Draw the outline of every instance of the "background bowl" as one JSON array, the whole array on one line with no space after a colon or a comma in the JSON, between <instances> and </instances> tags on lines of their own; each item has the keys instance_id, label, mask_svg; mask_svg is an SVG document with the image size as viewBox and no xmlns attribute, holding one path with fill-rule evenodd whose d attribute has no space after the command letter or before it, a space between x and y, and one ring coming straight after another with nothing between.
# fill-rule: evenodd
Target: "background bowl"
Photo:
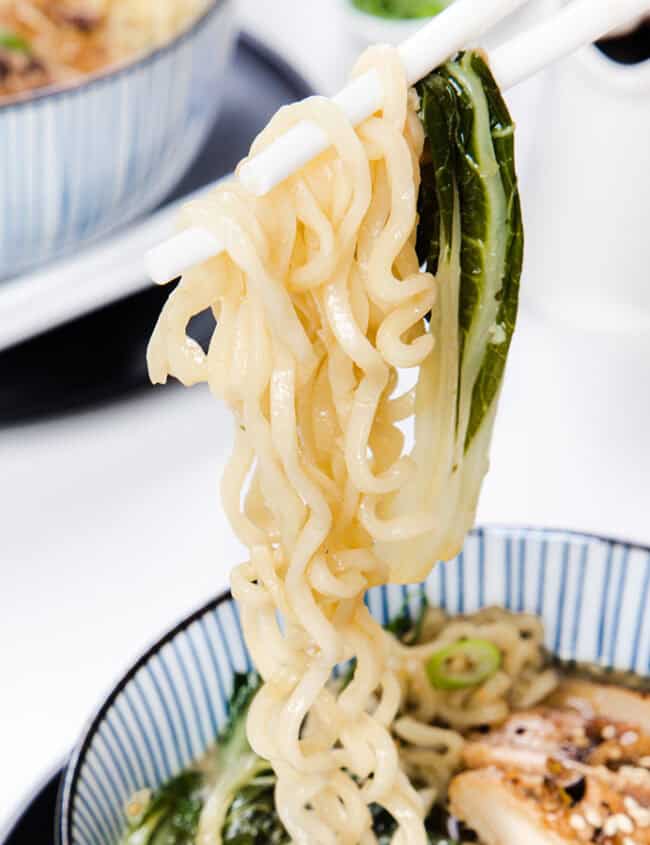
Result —
<instances>
[{"instance_id":1,"label":"background bowl","mask_svg":"<svg viewBox=\"0 0 650 845\"><path fill-rule=\"evenodd\" d=\"M221 79L234 39L233 0L214 0L207 11L188 29L171 42L133 62L70 87L36 93L33 97L0 106L0 172L3 181L0 196L0 278L11 276L84 245L154 207L170 191L194 159L214 121L222 98Z\"/></svg>"},{"instance_id":2,"label":"background bowl","mask_svg":"<svg viewBox=\"0 0 650 845\"><path fill-rule=\"evenodd\" d=\"M149 650L114 688L89 726L71 758L61 792L57 830L60 845L108 845L119 841L126 798L136 789L160 784L203 753L224 723L234 673L250 669L236 605L229 594L224 594L176 626ZM508 528L490 528L473 531L462 553L450 564L437 566L424 584L412 588L392 586L371 590L368 600L371 611L383 624L398 612L406 599L415 614L425 594L434 606L443 606L453 613L471 612L483 606L497 604L513 610L539 613L545 622L547 647L564 659L576 659L650 675L650 550L616 541L561 531Z\"/></svg>"}]
</instances>

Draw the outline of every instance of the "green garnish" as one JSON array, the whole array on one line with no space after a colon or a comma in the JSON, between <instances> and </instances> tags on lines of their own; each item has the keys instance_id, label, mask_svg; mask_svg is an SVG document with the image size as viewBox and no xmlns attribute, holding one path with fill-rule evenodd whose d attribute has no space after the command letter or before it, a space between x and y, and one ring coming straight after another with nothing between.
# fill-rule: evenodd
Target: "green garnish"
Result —
<instances>
[{"instance_id":1,"label":"green garnish","mask_svg":"<svg viewBox=\"0 0 650 845\"><path fill-rule=\"evenodd\" d=\"M492 642L482 639L468 639L459 641L436 652L428 660L426 670L429 681L434 688L442 690L458 690L476 686L494 675L500 667L502 658L501 652Z\"/></svg>"},{"instance_id":2,"label":"green garnish","mask_svg":"<svg viewBox=\"0 0 650 845\"><path fill-rule=\"evenodd\" d=\"M10 50L27 54L31 53L31 46L28 40L15 31L0 29L0 48Z\"/></svg>"},{"instance_id":3,"label":"green garnish","mask_svg":"<svg viewBox=\"0 0 650 845\"><path fill-rule=\"evenodd\" d=\"M381 17L393 19L414 19L430 17L434 16L442 11L450 4L451 0L352 0L352 4L361 11Z\"/></svg>"}]
</instances>

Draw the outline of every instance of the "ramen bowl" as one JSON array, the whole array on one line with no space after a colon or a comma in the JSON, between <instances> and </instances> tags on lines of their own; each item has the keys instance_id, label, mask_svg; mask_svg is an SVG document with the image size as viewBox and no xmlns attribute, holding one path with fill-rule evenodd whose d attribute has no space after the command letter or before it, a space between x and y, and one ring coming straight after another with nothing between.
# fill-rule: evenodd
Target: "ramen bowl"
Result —
<instances>
[{"instance_id":1,"label":"ramen bowl","mask_svg":"<svg viewBox=\"0 0 650 845\"><path fill-rule=\"evenodd\" d=\"M66 254L106 234L157 205L177 183L195 157L214 122L223 95L222 78L234 39L233 0L213 0L207 10L186 30L165 45L129 63L89 77L72 86L39 90L27 97L0 106L0 172L3 178L0 199L0 279Z\"/></svg>"},{"instance_id":2,"label":"ramen bowl","mask_svg":"<svg viewBox=\"0 0 650 845\"><path fill-rule=\"evenodd\" d=\"M57 827L58 845L105 845L118 842L123 826L123 808L129 796L140 788L157 786L202 755L225 723L234 674L251 669L236 605L229 594L223 594L178 624L144 654L114 688L88 726L70 760L60 795ZM415 587L389 586L372 590L367 597L372 614L384 624L406 605L415 616L425 596L432 605L445 607L450 613L469 613L489 604L539 614L545 623L547 647L562 659L586 662L646 675L650 673L650 550L616 541L564 531L493 527L472 531L461 554L448 564L437 566L424 584Z\"/></svg>"}]
</instances>

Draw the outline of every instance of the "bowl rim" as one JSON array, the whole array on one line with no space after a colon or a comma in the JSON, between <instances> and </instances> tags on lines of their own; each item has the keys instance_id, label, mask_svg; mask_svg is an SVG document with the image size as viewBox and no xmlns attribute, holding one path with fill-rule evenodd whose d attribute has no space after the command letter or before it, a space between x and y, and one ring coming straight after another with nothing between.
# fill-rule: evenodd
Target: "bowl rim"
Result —
<instances>
[{"instance_id":1,"label":"bowl rim","mask_svg":"<svg viewBox=\"0 0 650 845\"><path fill-rule=\"evenodd\" d=\"M96 708L88 720L67 760L57 800L55 823L55 845L70 845L71 814L81 770L80 762L84 757L105 715L123 690L142 667L170 641L204 615L225 603L234 600L231 591L227 589L189 613L154 641L130 666ZM507 535L532 538L536 536L577 541L597 542L609 546L619 546L631 551L639 551L650 556L650 544L624 540L618 537L573 529L546 527L525 524L491 522L475 526L466 536L484 538L490 535Z\"/></svg>"},{"instance_id":2,"label":"bowl rim","mask_svg":"<svg viewBox=\"0 0 650 845\"><path fill-rule=\"evenodd\" d=\"M85 74L77 81L48 85L0 103L0 116L9 111L18 111L33 105L41 105L44 101L57 100L66 95L100 87L126 75L133 71L143 68L172 52L178 47L190 40L209 23L212 17L224 6L230 5L231 0L209 0L208 7L186 28L164 43L130 60L127 60L90 74Z\"/></svg>"}]
</instances>

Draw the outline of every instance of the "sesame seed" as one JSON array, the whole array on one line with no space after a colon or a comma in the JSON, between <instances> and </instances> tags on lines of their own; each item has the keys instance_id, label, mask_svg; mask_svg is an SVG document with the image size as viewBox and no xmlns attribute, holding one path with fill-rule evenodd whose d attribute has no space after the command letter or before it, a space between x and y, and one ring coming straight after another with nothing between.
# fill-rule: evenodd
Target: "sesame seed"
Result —
<instances>
[{"instance_id":1,"label":"sesame seed","mask_svg":"<svg viewBox=\"0 0 650 845\"><path fill-rule=\"evenodd\" d=\"M610 740L614 738L617 733L616 728L612 725L607 725L602 729L601 734L602 738L606 740Z\"/></svg>"},{"instance_id":2,"label":"sesame seed","mask_svg":"<svg viewBox=\"0 0 650 845\"><path fill-rule=\"evenodd\" d=\"M592 827L597 828L602 827L602 819L598 811L590 807L585 812L585 817L587 821Z\"/></svg>"},{"instance_id":3,"label":"sesame seed","mask_svg":"<svg viewBox=\"0 0 650 845\"><path fill-rule=\"evenodd\" d=\"M639 828L650 828L650 809L640 807L633 816L634 820Z\"/></svg>"},{"instance_id":4,"label":"sesame seed","mask_svg":"<svg viewBox=\"0 0 650 845\"><path fill-rule=\"evenodd\" d=\"M579 831L585 829L587 825L585 819L580 815L575 813L570 816L569 821L570 826L575 830Z\"/></svg>"},{"instance_id":5,"label":"sesame seed","mask_svg":"<svg viewBox=\"0 0 650 845\"><path fill-rule=\"evenodd\" d=\"M623 845L636 845L635 840L630 837L625 836L623 840Z\"/></svg>"},{"instance_id":6,"label":"sesame seed","mask_svg":"<svg viewBox=\"0 0 650 845\"><path fill-rule=\"evenodd\" d=\"M618 821L616 816L610 816L606 821L604 825L603 830L606 836L614 836L618 831Z\"/></svg>"},{"instance_id":7,"label":"sesame seed","mask_svg":"<svg viewBox=\"0 0 650 845\"><path fill-rule=\"evenodd\" d=\"M626 809L628 813L632 814L638 810L640 806L635 799L631 796L625 796L623 802Z\"/></svg>"},{"instance_id":8,"label":"sesame seed","mask_svg":"<svg viewBox=\"0 0 650 845\"><path fill-rule=\"evenodd\" d=\"M637 733L633 731L627 731L623 733L620 739L620 743L625 746L634 744L638 741L639 737Z\"/></svg>"},{"instance_id":9,"label":"sesame seed","mask_svg":"<svg viewBox=\"0 0 650 845\"><path fill-rule=\"evenodd\" d=\"M623 813L618 813L615 817L617 820L617 826L619 831L623 833L628 834L633 833L634 829L634 825L630 817Z\"/></svg>"},{"instance_id":10,"label":"sesame seed","mask_svg":"<svg viewBox=\"0 0 650 845\"><path fill-rule=\"evenodd\" d=\"M642 767L650 769L650 755L646 756L644 756L640 758L639 762Z\"/></svg>"},{"instance_id":11,"label":"sesame seed","mask_svg":"<svg viewBox=\"0 0 650 845\"><path fill-rule=\"evenodd\" d=\"M644 768L632 766L627 766L623 765L620 770L620 774L626 777L633 783L641 785L647 783L650 773Z\"/></svg>"}]
</instances>

